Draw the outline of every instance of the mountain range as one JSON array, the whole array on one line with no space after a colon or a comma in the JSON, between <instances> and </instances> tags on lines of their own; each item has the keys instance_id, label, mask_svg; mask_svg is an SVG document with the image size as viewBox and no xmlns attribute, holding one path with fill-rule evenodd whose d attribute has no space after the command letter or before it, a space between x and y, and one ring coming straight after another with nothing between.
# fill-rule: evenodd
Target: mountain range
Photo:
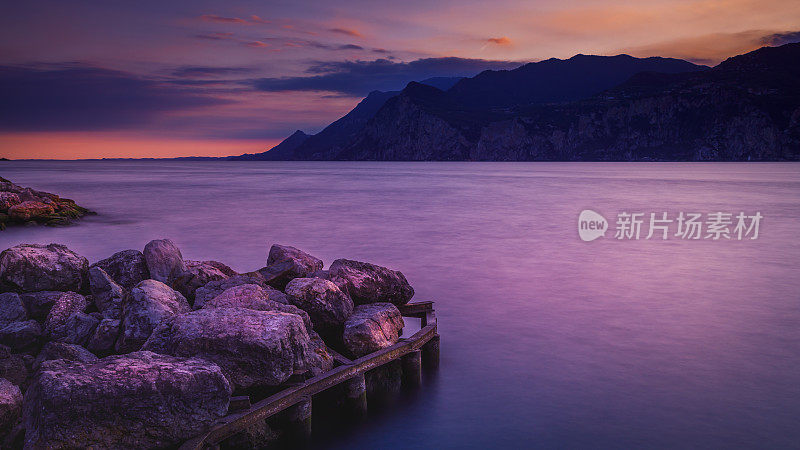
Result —
<instances>
[{"instance_id":1,"label":"mountain range","mask_svg":"<svg viewBox=\"0 0 800 450\"><path fill-rule=\"evenodd\" d=\"M410 82L401 92L372 92L346 115L313 136L298 131L267 152L228 158L238 160L363 160L618 161L674 160L697 161L755 161L800 160L800 42L776 47L766 47L731 58L712 68L673 58L635 58L627 55L607 56L577 55L566 60L552 59L523 65L513 70L485 71L471 78L447 78Z\"/></svg>"}]
</instances>

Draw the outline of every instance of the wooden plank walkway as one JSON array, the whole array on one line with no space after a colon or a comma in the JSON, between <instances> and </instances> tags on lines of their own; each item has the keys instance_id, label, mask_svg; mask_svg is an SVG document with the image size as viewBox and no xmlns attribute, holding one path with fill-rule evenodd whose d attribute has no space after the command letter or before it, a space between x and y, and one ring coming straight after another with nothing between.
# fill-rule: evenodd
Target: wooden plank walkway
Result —
<instances>
[{"instance_id":1,"label":"wooden plank walkway","mask_svg":"<svg viewBox=\"0 0 800 450\"><path fill-rule=\"evenodd\" d=\"M438 364L439 352L438 344L437 323L432 302L417 302L398 307L404 317L421 318L421 329L408 338L402 338L394 345L354 360L350 360L331 350L331 354L339 365L327 372L285 389L254 404L248 408L234 412L222 418L206 432L187 441L180 446L180 450L202 449L214 445L235 434L302 401L306 401L312 396L363 374L368 371L422 349L429 353L422 358L432 365ZM422 348L427 345L428 349Z\"/></svg>"}]
</instances>

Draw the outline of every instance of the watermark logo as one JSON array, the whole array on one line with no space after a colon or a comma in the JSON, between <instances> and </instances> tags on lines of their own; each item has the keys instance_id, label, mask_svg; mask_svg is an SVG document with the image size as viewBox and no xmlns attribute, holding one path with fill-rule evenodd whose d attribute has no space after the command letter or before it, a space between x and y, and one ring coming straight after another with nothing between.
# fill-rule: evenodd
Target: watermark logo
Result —
<instances>
[{"instance_id":1,"label":"watermark logo","mask_svg":"<svg viewBox=\"0 0 800 450\"><path fill-rule=\"evenodd\" d=\"M623 212L618 213L615 225L614 239L619 240L665 240L669 239L694 240L758 240L763 215L759 211L752 214L743 212L735 213L718 211L705 214L698 212L683 212L670 216L668 212ZM590 210L582 210L578 219L578 231L581 239L588 242L604 236L609 226L605 218L597 212Z\"/></svg>"},{"instance_id":2,"label":"watermark logo","mask_svg":"<svg viewBox=\"0 0 800 450\"><path fill-rule=\"evenodd\" d=\"M603 216L596 212L591 210L584 210L579 214L578 225L578 231L580 238L584 241L592 241L604 235L608 228L608 222Z\"/></svg>"}]
</instances>

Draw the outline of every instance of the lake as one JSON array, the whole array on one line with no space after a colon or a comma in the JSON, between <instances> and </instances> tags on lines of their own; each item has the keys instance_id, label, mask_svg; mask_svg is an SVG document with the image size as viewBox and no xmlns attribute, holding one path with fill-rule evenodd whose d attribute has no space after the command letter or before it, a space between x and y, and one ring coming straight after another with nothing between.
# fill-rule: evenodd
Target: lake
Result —
<instances>
[{"instance_id":1,"label":"lake","mask_svg":"<svg viewBox=\"0 0 800 450\"><path fill-rule=\"evenodd\" d=\"M423 388L359 426L316 443L317 448L466 448L796 447L800 444L800 242L800 164L794 163L468 163L83 161L0 162L0 174L18 184L56 193L100 214L65 228L25 227L0 232L0 249L21 243L64 243L93 262L125 248L142 249L152 238L172 238L187 259L216 259L242 272L264 267L271 243L291 244L331 263L336 257L369 261L403 271L416 290L415 300L435 300L441 338L441 370L425 379ZM673 219L681 212L762 214L758 239L685 240L677 237L645 239L651 211ZM588 243L578 238L577 219L582 209L596 210L609 221L606 236ZM614 239L617 217L620 212L645 212L641 239Z\"/></svg>"}]
</instances>

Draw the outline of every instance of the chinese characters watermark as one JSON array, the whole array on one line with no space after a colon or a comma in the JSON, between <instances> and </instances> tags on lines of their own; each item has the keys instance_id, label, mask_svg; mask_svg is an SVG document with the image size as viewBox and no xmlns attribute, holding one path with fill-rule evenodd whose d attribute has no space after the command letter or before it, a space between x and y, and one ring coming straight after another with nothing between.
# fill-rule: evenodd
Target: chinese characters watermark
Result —
<instances>
[{"instance_id":1,"label":"chinese characters watermark","mask_svg":"<svg viewBox=\"0 0 800 450\"><path fill-rule=\"evenodd\" d=\"M763 216L759 211L749 215L743 211L736 213L718 211L704 214L699 212L681 212L671 215L667 212L622 212L618 213L615 225L614 240L665 240L670 239L693 240L753 240L759 237L760 226ZM579 216L578 223L579 237L585 241L591 241L605 235L609 227L607 220L597 212L590 210L583 210Z\"/></svg>"}]
</instances>

